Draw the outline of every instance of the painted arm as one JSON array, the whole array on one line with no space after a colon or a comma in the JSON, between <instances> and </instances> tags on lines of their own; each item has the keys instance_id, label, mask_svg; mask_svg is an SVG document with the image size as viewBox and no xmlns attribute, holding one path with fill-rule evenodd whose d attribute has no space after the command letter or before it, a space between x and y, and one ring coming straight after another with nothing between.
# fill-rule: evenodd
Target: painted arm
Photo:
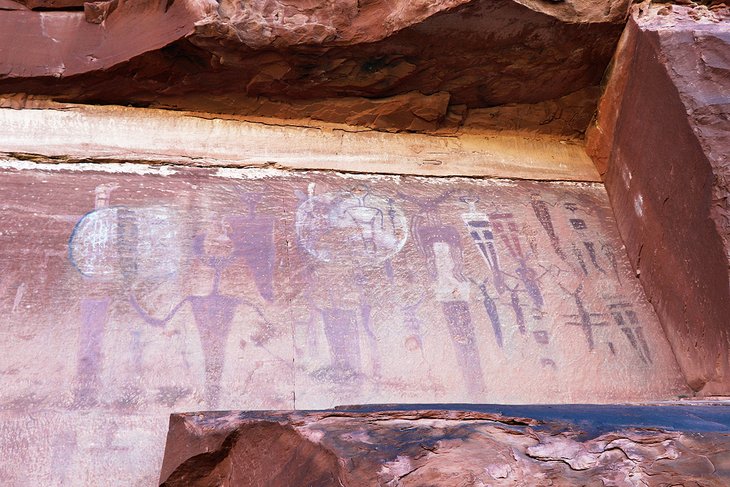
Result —
<instances>
[{"instance_id":1,"label":"painted arm","mask_svg":"<svg viewBox=\"0 0 730 487\"><path fill-rule=\"evenodd\" d=\"M153 317L145 310L141 306L133 293L130 292L130 302L132 306L146 323L152 326L159 327L165 327L169 321L173 318L185 302L187 302L189 298L185 298L174 307L164 318L160 319Z\"/></svg>"}]
</instances>

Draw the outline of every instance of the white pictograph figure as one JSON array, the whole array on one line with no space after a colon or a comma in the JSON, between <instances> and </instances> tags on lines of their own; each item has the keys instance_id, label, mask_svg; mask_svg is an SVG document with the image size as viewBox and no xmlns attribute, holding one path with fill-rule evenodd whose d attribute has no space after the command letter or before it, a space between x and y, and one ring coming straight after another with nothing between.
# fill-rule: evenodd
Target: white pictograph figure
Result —
<instances>
[{"instance_id":1,"label":"white pictograph figure","mask_svg":"<svg viewBox=\"0 0 730 487\"><path fill-rule=\"evenodd\" d=\"M453 191L447 191L435 197L428 198L399 193L401 197L415 205L420 211L412 217L411 226L417 248L426 259L432 281L432 288L435 300L441 303L442 310L469 396L477 399L483 394L485 386L484 378L474 325L469 305L470 283L463 274L463 249L459 229L452 225L441 223L438 208L451 197Z\"/></svg>"},{"instance_id":2,"label":"white pictograph figure","mask_svg":"<svg viewBox=\"0 0 730 487\"><path fill-rule=\"evenodd\" d=\"M351 218L360 230L364 250L373 254L377 252L376 234L385 232L385 220L383 212L380 208L368 205L367 199L369 192L367 188L361 187L356 189L352 193L351 206L345 206L344 214Z\"/></svg>"},{"instance_id":3,"label":"white pictograph figure","mask_svg":"<svg viewBox=\"0 0 730 487\"><path fill-rule=\"evenodd\" d=\"M408 225L404 214L393 202L372 194L366 186L359 186L348 192L325 193L321 195L314 195L314 184L309 186L309 197L297 208L296 221L296 230L300 245L311 255L323 262L333 262L358 267L379 265L398 253L403 248L408 237Z\"/></svg>"},{"instance_id":4,"label":"white pictograph figure","mask_svg":"<svg viewBox=\"0 0 730 487\"><path fill-rule=\"evenodd\" d=\"M132 207L111 205L113 192L120 186L115 183L97 185L94 194L96 208L81 217L75 226L69 239L68 256L70 263L84 278L92 283L116 281L125 289L130 289L136 282L146 279L159 280L175 273L179 268L181 257L178 228L174 210L166 206ZM78 357L74 402L79 408L95 405L100 388L103 355L102 346L107 338L107 324L114 299L91 284L87 294L79 301L80 321ZM139 330L129 327L128 336L133 358L139 356L136 349L139 345ZM139 360L132 358L131 365L137 374L140 366Z\"/></svg>"},{"instance_id":5,"label":"white pictograph figure","mask_svg":"<svg viewBox=\"0 0 730 487\"><path fill-rule=\"evenodd\" d=\"M308 197L297 209L295 226L299 245L323 266L332 265L345 270L351 277L358 296L356 306L319 307L312 302L312 309L317 311L309 321L321 320L330 352L330 365L314 374L328 377L341 382L349 382L361 376L361 362L360 337L364 336L369 344L373 375L378 377L380 368L377 347L378 340L373 328L372 303L367 291L369 287L367 270L383 266L387 274L392 272L390 261L404 246L408 237L408 223L404 214L392 199L387 199L372 194L367 186L361 185L349 191L327 193L315 195L315 186L313 182L308 188ZM317 286L312 280L311 287Z\"/></svg>"}]
</instances>

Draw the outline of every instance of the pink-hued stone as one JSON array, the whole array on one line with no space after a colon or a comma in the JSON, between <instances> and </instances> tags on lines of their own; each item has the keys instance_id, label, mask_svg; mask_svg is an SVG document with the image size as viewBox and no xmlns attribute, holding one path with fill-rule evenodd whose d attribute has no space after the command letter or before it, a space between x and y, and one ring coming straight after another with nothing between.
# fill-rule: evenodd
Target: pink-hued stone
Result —
<instances>
[{"instance_id":1,"label":"pink-hued stone","mask_svg":"<svg viewBox=\"0 0 730 487\"><path fill-rule=\"evenodd\" d=\"M727 395L730 390L730 260L730 163L727 155L730 148L730 123L727 115L730 108L730 7L718 5L710 9L704 6L645 5L636 7L620 44L599 110L597 121L588 134L588 151L604 176L607 190L632 263L662 323L684 374L694 390L707 395Z\"/></svg>"},{"instance_id":2,"label":"pink-hued stone","mask_svg":"<svg viewBox=\"0 0 730 487\"><path fill-rule=\"evenodd\" d=\"M160 480L164 487L225 485L283 487L293 485L368 487L376 485L413 486L436 485L440 487L536 485L541 486L612 485L679 485L726 486L730 480L728 460L730 407L724 406L628 406L620 407L558 406L515 407L487 406L450 409L441 405L400 406L388 407L358 407L316 412L233 412L172 414Z\"/></svg>"},{"instance_id":3,"label":"pink-hued stone","mask_svg":"<svg viewBox=\"0 0 730 487\"><path fill-rule=\"evenodd\" d=\"M11 164L0 175L0 306L5 344L0 378L5 424L18 425L34 414L33 427L12 426L1 439L8 468L0 471L5 486L28 481L15 475L27 454L48 463L59 455L69 459L65 476L99 479L92 457L99 454L133 484L157 471L150 456L139 459L136 441L162 449L167 414L172 411L245 407L251 409L325 408L343 403L402 402L609 402L676 397L687 390L657 320L629 266L603 188L594 184L436 178L359 176L265 170L168 169L134 166L103 170L13 169ZM34 479L45 486L59 483L59 470L45 463ZM113 418L114 426L103 427L104 417Z\"/></svg>"},{"instance_id":4,"label":"pink-hued stone","mask_svg":"<svg viewBox=\"0 0 730 487\"><path fill-rule=\"evenodd\" d=\"M496 119L509 126L573 137L582 134L593 111L596 91L625 22L629 0L566 0L558 3L539 0L344 1L230 0L123 1L27 0L29 7L49 9L83 5L83 11L0 10L0 92L45 95L64 101L144 106L291 119L304 119L362 125L381 130L433 131L443 127L458 128L469 108L508 107L475 114L476 127L490 126Z\"/></svg>"}]
</instances>

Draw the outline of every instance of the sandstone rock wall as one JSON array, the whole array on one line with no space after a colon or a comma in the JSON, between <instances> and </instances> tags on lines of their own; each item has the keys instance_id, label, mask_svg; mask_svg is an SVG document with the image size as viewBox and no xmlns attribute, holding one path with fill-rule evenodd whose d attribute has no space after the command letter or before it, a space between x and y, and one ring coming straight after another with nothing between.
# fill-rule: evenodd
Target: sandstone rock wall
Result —
<instances>
[{"instance_id":1,"label":"sandstone rock wall","mask_svg":"<svg viewBox=\"0 0 730 487\"><path fill-rule=\"evenodd\" d=\"M673 399L690 394L730 392L728 242L727 7L637 6L619 47L587 146L605 179L605 190L578 143L598 101L600 81L624 26L629 0L450 0L446 1L190 0L154 1L0 0L0 303L5 346L0 365L0 482L4 485L100 485L113 478L126 485L149 485L158 477L168 413L181 410L326 408L345 402L610 402ZM483 484L538 479L547 483L726 482L726 436L703 437L653 428L583 436L585 431L540 420L485 416L465 425L444 414L386 418L375 442L388 445L389 438L430 437L430 444L409 443L407 456L386 447L356 467L341 464L332 443L368 444L372 417L352 413L342 427L365 433L330 441L326 428L284 424L292 418L339 428L337 413L261 415L243 431L216 434L210 454L166 464L162 476L172 485L189 485L190 475L215 483L257 452L241 438L252 434L285 457L292 450L318 464L300 463L302 477L282 469L277 482L329 483L332 471L366 480L361 484L447 482L463 455L475 461L455 474ZM251 460L246 466L261 472L272 465ZM133 105L113 109L76 103Z\"/></svg>"},{"instance_id":2,"label":"sandstone rock wall","mask_svg":"<svg viewBox=\"0 0 730 487\"><path fill-rule=\"evenodd\" d=\"M279 413L229 412L172 415L160 482L163 486L252 485L284 486L299 485L366 487L376 485L411 486L436 485L443 487L474 485L509 486L513 485L550 486L603 485L696 485L720 487L730 483L728 457L730 408L706 406L596 407L516 407L484 406L452 411L439 404L435 410L426 405L414 408L406 406L381 409L377 406L310 413L286 412Z\"/></svg>"},{"instance_id":3,"label":"sandstone rock wall","mask_svg":"<svg viewBox=\"0 0 730 487\"><path fill-rule=\"evenodd\" d=\"M382 130L456 130L463 124L470 109L490 108L489 118L504 121L497 125L572 137L580 136L592 114L596 90L623 27L628 0L546 2L538 1L491 0L327 2L258 1L254 2L193 0L137 2L116 1L83 3L85 11L4 10L0 16L0 92L49 95L58 100L127 104L284 118L312 119L368 126ZM589 104L560 101L567 96L579 99L588 93ZM33 2L32 8L57 8L56 3ZM513 105L503 112L492 108L505 104Z\"/></svg>"},{"instance_id":4,"label":"sandstone rock wall","mask_svg":"<svg viewBox=\"0 0 730 487\"><path fill-rule=\"evenodd\" d=\"M730 83L728 8L719 8L643 5L635 9L615 58L613 70L600 106L596 125L589 134L588 147L605 178L606 186L631 260L662 322L682 368L693 388L707 394L726 394L730 389L730 277L728 273L728 167Z\"/></svg>"},{"instance_id":5,"label":"sandstone rock wall","mask_svg":"<svg viewBox=\"0 0 730 487\"><path fill-rule=\"evenodd\" d=\"M0 413L0 482L4 485L97 485L111 474L123 485L149 485L158 476L169 412L206 409L314 409L345 403L402 402L605 402L674 399L689 392L657 320L628 264L601 184L347 175L332 173L83 163L60 165L5 161L0 177L0 311L4 317ZM23 467L33 461L32 473Z\"/></svg>"}]
</instances>

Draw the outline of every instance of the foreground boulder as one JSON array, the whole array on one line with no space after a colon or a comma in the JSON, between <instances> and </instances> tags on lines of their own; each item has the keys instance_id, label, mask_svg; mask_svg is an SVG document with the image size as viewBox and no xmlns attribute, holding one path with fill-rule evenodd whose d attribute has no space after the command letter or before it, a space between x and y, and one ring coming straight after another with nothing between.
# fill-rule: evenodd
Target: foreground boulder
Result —
<instances>
[{"instance_id":1,"label":"foreground boulder","mask_svg":"<svg viewBox=\"0 0 730 487\"><path fill-rule=\"evenodd\" d=\"M215 412L172 415L160 482L162 486L265 486L316 485L322 487L391 486L538 485L542 486L607 485L687 485L722 486L730 482L728 462L730 408L721 406L472 406L452 411L441 406L421 407L396 406L340 409L316 412Z\"/></svg>"}]
</instances>

